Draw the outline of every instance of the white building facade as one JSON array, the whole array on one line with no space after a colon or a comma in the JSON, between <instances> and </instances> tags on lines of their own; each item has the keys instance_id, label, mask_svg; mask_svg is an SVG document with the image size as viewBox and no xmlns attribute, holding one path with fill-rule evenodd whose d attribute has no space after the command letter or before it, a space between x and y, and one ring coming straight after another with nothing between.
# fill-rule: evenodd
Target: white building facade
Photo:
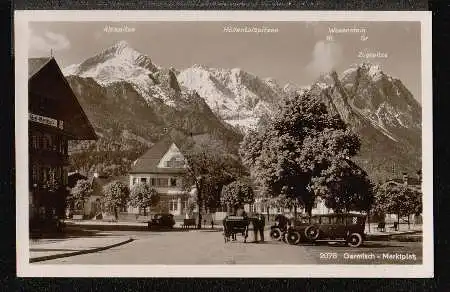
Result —
<instances>
[{"instance_id":1,"label":"white building facade","mask_svg":"<svg viewBox=\"0 0 450 292\"><path fill-rule=\"evenodd\" d=\"M158 205L153 207L147 208L146 213L153 212L170 213L174 215L180 215L185 214L187 207L188 193L183 190L183 179L186 169L185 158L176 144L172 142L162 141L156 144L146 153L133 163L134 164L129 174L129 180L130 190L136 183L147 183L159 193L160 197L160 201ZM129 206L128 213L140 214L143 210Z\"/></svg>"}]
</instances>

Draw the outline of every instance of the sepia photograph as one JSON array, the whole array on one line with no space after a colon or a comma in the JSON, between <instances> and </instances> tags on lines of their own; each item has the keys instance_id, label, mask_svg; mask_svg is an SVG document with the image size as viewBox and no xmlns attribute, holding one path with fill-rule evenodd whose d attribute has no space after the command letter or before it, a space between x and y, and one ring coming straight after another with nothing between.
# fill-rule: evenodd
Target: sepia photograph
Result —
<instances>
[{"instance_id":1,"label":"sepia photograph","mask_svg":"<svg viewBox=\"0 0 450 292\"><path fill-rule=\"evenodd\" d=\"M403 13L250 12L120 12L18 11L15 25L16 65L17 241L18 273L27 276L198 276L379 277L433 277L432 151L431 14L427 12Z\"/></svg>"}]
</instances>

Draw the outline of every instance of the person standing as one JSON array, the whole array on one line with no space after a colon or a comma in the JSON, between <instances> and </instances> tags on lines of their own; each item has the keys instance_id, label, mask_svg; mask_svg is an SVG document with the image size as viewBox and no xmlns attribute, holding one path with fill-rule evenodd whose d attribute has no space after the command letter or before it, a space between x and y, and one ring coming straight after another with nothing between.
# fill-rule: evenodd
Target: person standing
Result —
<instances>
[{"instance_id":1,"label":"person standing","mask_svg":"<svg viewBox=\"0 0 450 292\"><path fill-rule=\"evenodd\" d=\"M264 242L264 234L265 220L265 216L262 214L258 214L258 225L257 223L259 233L260 233L261 242Z\"/></svg>"},{"instance_id":2,"label":"person standing","mask_svg":"<svg viewBox=\"0 0 450 292\"><path fill-rule=\"evenodd\" d=\"M252 221L254 236L254 242L258 242L259 222L260 224L259 219L258 215L260 214L254 214L256 215L253 219L252 217Z\"/></svg>"}]
</instances>

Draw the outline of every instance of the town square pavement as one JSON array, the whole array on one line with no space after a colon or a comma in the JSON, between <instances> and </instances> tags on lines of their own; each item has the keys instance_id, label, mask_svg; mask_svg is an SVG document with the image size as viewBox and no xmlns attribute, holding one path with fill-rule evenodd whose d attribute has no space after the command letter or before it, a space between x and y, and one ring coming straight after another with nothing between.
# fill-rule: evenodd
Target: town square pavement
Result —
<instances>
[{"instance_id":1,"label":"town square pavement","mask_svg":"<svg viewBox=\"0 0 450 292\"><path fill-rule=\"evenodd\" d=\"M94 265L115 264L147 264L182 265L235 264L380 264L384 263L403 264L420 264L422 260L422 242L379 241L373 242L368 241L361 248L352 248L340 245L335 246L327 244L315 245L290 245L280 242L275 242L270 239L266 230L266 243L252 243L253 233L249 234L249 242L244 243L243 238L238 236L237 241L225 243L221 231L195 230L188 231L112 231L113 236L130 236L135 240L120 246L98 252L44 261L35 264L89 264ZM372 259L361 259L349 258L349 256L361 254L380 256ZM386 253L393 259L387 260L382 258ZM402 259L396 255L408 255L408 259Z\"/></svg>"}]
</instances>

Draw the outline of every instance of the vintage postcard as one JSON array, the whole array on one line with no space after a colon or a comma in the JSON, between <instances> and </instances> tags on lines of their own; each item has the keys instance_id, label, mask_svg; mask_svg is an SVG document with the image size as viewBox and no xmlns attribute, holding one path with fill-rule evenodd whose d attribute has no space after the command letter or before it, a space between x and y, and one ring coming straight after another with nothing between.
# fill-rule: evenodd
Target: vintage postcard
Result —
<instances>
[{"instance_id":1,"label":"vintage postcard","mask_svg":"<svg viewBox=\"0 0 450 292\"><path fill-rule=\"evenodd\" d=\"M15 11L17 198L17 262L18 276L201 277L433 277L433 245L431 12L173 11Z\"/></svg>"}]
</instances>

